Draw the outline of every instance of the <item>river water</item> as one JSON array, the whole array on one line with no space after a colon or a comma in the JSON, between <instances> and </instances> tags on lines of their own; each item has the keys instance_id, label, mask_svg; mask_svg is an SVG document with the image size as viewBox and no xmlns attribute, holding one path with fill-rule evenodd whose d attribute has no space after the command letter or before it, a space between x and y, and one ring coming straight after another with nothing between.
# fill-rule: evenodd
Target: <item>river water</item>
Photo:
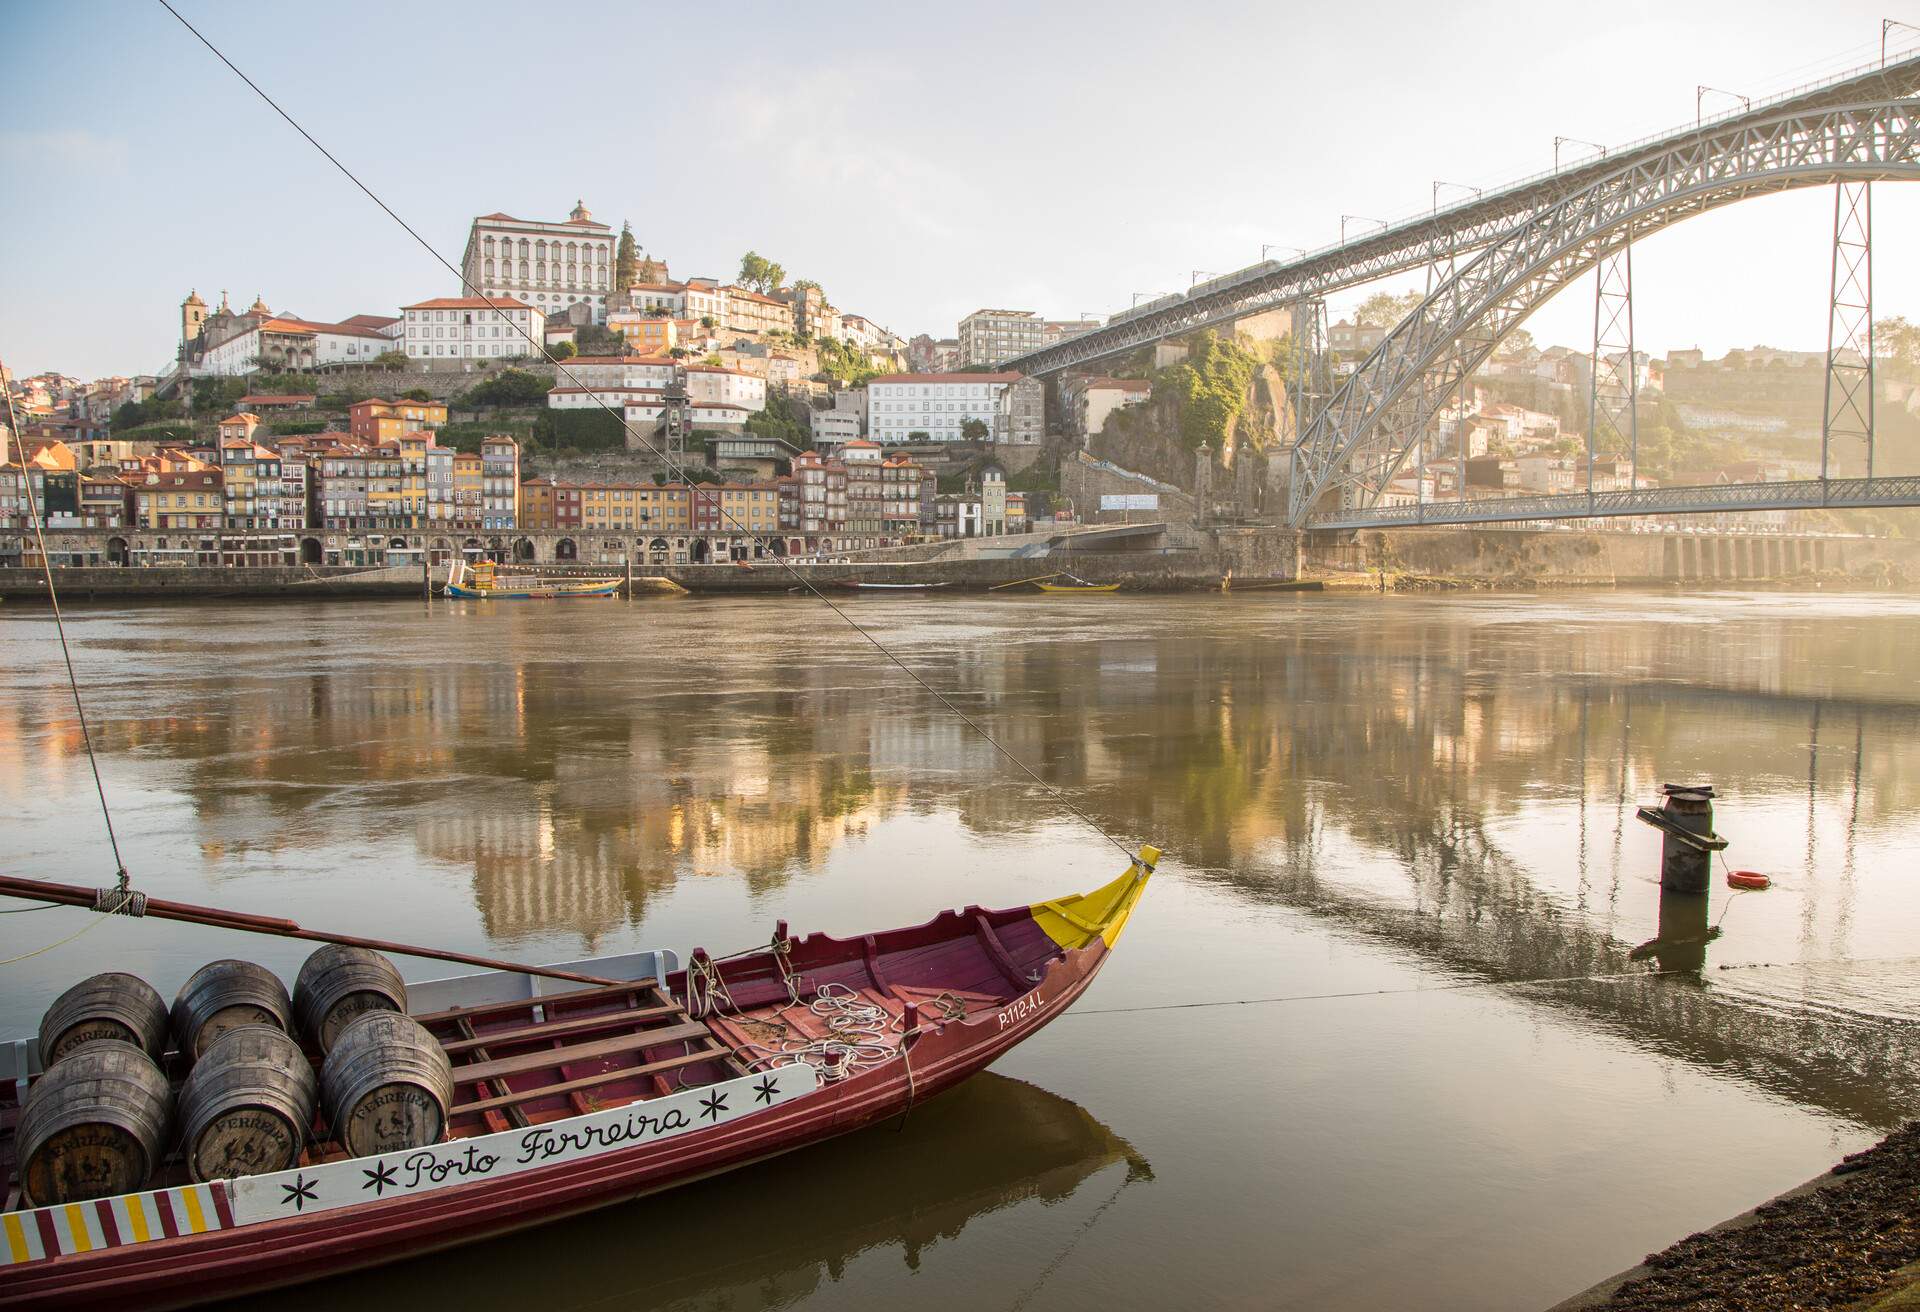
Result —
<instances>
[{"instance_id":1,"label":"river water","mask_svg":"<svg viewBox=\"0 0 1920 1312\"><path fill-rule=\"evenodd\" d=\"M317 1309L355 1299L527 1308L1043 1307L1537 1308L1805 1178L1920 1107L1920 873L1919 601L1901 596L1721 594L856 599L860 622L1110 831L1168 854L1114 959L1081 1005L972 1083L885 1129L535 1233L302 1290L277 1303ZM76 608L68 624L127 866L150 894L287 916L318 926L547 961L652 946L730 950L764 940L774 920L842 933L916 923L944 906L1021 904L1105 881L1118 855L818 604L782 598L499 605L412 602ZM14 872L99 885L113 872L48 612L10 606L0 621L0 847ZM136 970L169 995L205 959L246 953L292 977L306 946L158 922L102 921L73 943L0 968L0 1034L26 1034L62 987L99 968ZM1719 879L1703 916L1658 894L1658 835L1632 817L1668 781L1711 781L1730 863L1771 873L1773 890L1733 895ZM0 958L26 953L88 924L85 912L0 915ZM1157 1004L1249 999L1250 1005L1142 1011ZM456 971L402 960L412 979Z\"/></svg>"}]
</instances>

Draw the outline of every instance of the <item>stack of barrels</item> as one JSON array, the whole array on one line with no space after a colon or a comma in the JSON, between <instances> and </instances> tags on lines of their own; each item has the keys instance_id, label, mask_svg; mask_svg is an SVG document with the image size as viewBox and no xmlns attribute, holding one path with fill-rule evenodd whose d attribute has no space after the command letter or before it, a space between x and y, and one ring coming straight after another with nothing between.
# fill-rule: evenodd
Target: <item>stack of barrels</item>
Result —
<instances>
[{"instance_id":1,"label":"stack of barrels","mask_svg":"<svg viewBox=\"0 0 1920 1312\"><path fill-rule=\"evenodd\" d=\"M208 963L183 984L170 1011L154 988L134 975L111 971L86 979L57 998L43 1019L38 1043L44 1072L28 1091L15 1135L23 1193L33 1206L73 1202L145 1189L175 1148L194 1182L287 1170L301 1162L320 1107L334 1139L353 1157L433 1144L443 1137L453 1086L450 1062L437 1041L406 1013L406 986L390 960L364 949L329 943L312 954L300 970L292 997L277 976L253 963L230 959ZM188 1070L177 1096L162 1067L170 1034L179 1066ZM322 1057L318 1079L308 1054Z\"/></svg>"}]
</instances>

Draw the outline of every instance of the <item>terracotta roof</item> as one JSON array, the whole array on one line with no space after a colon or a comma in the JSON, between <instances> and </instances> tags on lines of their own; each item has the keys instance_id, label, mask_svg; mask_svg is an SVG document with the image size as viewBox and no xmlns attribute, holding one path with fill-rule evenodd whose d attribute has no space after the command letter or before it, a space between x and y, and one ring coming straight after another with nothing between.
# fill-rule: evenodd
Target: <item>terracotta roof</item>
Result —
<instances>
[{"instance_id":1,"label":"terracotta roof","mask_svg":"<svg viewBox=\"0 0 1920 1312\"><path fill-rule=\"evenodd\" d=\"M619 393L624 394L639 393L658 394L664 389L638 386L618 386L610 385L599 387L582 386L578 387L557 387L550 389L549 395L560 394L578 394Z\"/></svg>"},{"instance_id":2,"label":"terracotta roof","mask_svg":"<svg viewBox=\"0 0 1920 1312\"><path fill-rule=\"evenodd\" d=\"M614 356L576 356L560 363L563 368L575 365L670 365L674 363L671 357L639 355Z\"/></svg>"},{"instance_id":3,"label":"terracotta roof","mask_svg":"<svg viewBox=\"0 0 1920 1312\"><path fill-rule=\"evenodd\" d=\"M371 314L352 315L341 321L342 325L377 329L390 326L400 322L399 317Z\"/></svg>"},{"instance_id":4,"label":"terracotta roof","mask_svg":"<svg viewBox=\"0 0 1920 1312\"><path fill-rule=\"evenodd\" d=\"M536 308L510 297L483 298L479 297L442 297L404 306L403 309L531 309Z\"/></svg>"},{"instance_id":5,"label":"terracotta roof","mask_svg":"<svg viewBox=\"0 0 1920 1312\"><path fill-rule=\"evenodd\" d=\"M260 417L250 412L238 412L219 421L219 426L224 427L229 424L235 424L250 421L257 425L260 421Z\"/></svg>"},{"instance_id":6,"label":"terracotta roof","mask_svg":"<svg viewBox=\"0 0 1920 1312\"><path fill-rule=\"evenodd\" d=\"M1004 382L1020 381L1025 376L1017 372L1010 371L993 373L907 373L883 375L869 379L869 384L906 383Z\"/></svg>"}]
</instances>

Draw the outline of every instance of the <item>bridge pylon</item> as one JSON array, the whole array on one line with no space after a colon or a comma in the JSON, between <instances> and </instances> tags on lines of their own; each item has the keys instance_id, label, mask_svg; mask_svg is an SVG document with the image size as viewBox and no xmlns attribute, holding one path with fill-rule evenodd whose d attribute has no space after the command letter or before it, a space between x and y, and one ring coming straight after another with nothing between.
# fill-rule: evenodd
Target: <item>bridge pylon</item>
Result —
<instances>
[{"instance_id":1,"label":"bridge pylon","mask_svg":"<svg viewBox=\"0 0 1920 1312\"><path fill-rule=\"evenodd\" d=\"M1864 476L1873 478L1874 450L1874 363L1870 181L1843 181L1836 184L1828 345L1826 355L1821 464L1821 479L1828 479L1833 463L1835 440L1864 445Z\"/></svg>"},{"instance_id":2,"label":"bridge pylon","mask_svg":"<svg viewBox=\"0 0 1920 1312\"><path fill-rule=\"evenodd\" d=\"M1625 451L1630 461L1631 488L1637 488L1637 407L1639 371L1635 345L1632 286L1632 227L1628 225L1624 242L1597 260L1596 269L1593 346L1589 374L1589 418L1586 449L1588 495L1594 492L1594 461L1601 450Z\"/></svg>"}]
</instances>

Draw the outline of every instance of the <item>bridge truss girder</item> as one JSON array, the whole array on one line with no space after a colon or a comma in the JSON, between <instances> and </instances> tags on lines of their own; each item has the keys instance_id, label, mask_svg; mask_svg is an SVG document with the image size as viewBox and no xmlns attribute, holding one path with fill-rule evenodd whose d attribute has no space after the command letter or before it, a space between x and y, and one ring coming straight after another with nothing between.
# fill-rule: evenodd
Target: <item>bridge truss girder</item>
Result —
<instances>
[{"instance_id":1,"label":"bridge truss girder","mask_svg":"<svg viewBox=\"0 0 1920 1312\"><path fill-rule=\"evenodd\" d=\"M1570 282L1641 235L1738 201L1810 186L1856 181L1920 180L1920 100L1903 99L1789 114L1704 133L1659 154L1637 160L1540 210L1442 283L1386 337L1314 420L1293 453L1289 521L1297 527L1331 497L1342 512L1370 507L1404 463L1434 417L1506 335Z\"/></svg>"},{"instance_id":2,"label":"bridge truss girder","mask_svg":"<svg viewBox=\"0 0 1920 1312\"><path fill-rule=\"evenodd\" d=\"M1161 310L1117 316L1101 329L999 362L998 367L1037 376L1088 365L1158 342L1261 313L1300 299L1318 297L1426 265L1446 264L1499 239L1543 210L1626 164L1655 157L1695 135L1691 126L1682 133L1652 142L1635 143L1612 155L1596 156L1359 237L1288 263L1271 262L1240 271ZM1860 70L1782 97L1779 101L1724 119L1714 130L1733 130L1789 112L1804 113L1831 106L1887 100L1920 93L1920 56L1912 56Z\"/></svg>"}]
</instances>

